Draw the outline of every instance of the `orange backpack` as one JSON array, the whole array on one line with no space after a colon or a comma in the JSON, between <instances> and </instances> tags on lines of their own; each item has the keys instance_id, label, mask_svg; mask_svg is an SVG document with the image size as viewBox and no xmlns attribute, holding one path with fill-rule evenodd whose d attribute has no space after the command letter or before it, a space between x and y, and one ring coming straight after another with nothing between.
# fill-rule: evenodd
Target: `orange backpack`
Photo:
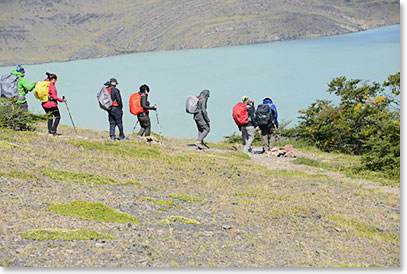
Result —
<instances>
[{"instance_id":1,"label":"orange backpack","mask_svg":"<svg viewBox=\"0 0 407 274\"><path fill-rule=\"evenodd\" d=\"M137 92L135 93L133 93L130 97L129 103L130 111L133 115L137 115L142 112L148 111L149 110L144 110L141 106L141 94Z\"/></svg>"}]
</instances>

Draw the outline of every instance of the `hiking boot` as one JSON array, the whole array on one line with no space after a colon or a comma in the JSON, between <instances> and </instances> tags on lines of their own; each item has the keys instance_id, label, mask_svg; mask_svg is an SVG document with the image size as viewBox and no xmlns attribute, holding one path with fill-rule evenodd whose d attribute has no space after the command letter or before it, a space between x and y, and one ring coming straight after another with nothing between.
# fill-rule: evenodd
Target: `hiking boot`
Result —
<instances>
[{"instance_id":1,"label":"hiking boot","mask_svg":"<svg viewBox=\"0 0 407 274\"><path fill-rule=\"evenodd\" d=\"M119 138L119 140L129 140L129 138L127 137L121 137L123 138Z\"/></svg>"},{"instance_id":2,"label":"hiking boot","mask_svg":"<svg viewBox=\"0 0 407 274\"><path fill-rule=\"evenodd\" d=\"M116 141L116 137L114 136L112 136L110 137L111 141Z\"/></svg>"},{"instance_id":3,"label":"hiking boot","mask_svg":"<svg viewBox=\"0 0 407 274\"><path fill-rule=\"evenodd\" d=\"M198 142L195 142L195 146L199 149L202 150L203 149L202 144L200 141L196 141Z\"/></svg>"},{"instance_id":4,"label":"hiking boot","mask_svg":"<svg viewBox=\"0 0 407 274\"><path fill-rule=\"evenodd\" d=\"M210 149L210 147L202 141L201 144L203 148Z\"/></svg>"}]
</instances>

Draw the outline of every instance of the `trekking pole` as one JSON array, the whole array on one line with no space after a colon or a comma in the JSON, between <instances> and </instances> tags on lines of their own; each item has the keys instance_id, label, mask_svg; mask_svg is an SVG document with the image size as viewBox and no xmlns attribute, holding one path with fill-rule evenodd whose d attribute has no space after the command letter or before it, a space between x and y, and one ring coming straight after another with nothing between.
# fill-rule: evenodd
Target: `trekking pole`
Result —
<instances>
[{"instance_id":1,"label":"trekking pole","mask_svg":"<svg viewBox=\"0 0 407 274\"><path fill-rule=\"evenodd\" d=\"M133 134L139 122L137 118L137 121L134 127L133 126L132 134Z\"/></svg>"},{"instance_id":2,"label":"trekking pole","mask_svg":"<svg viewBox=\"0 0 407 274\"><path fill-rule=\"evenodd\" d=\"M73 126L76 134L77 134L77 132L76 128L74 124L74 122L71 115L69 108L66 101L65 100L65 104L69 115ZM65 99L65 96L63 96L63 99Z\"/></svg>"},{"instance_id":3,"label":"trekking pole","mask_svg":"<svg viewBox=\"0 0 407 274\"><path fill-rule=\"evenodd\" d=\"M161 136L162 138L161 134L161 130L158 116L158 112L157 109L155 110L156 112L157 125L159 130L160 139L162 139Z\"/></svg>"}]
</instances>

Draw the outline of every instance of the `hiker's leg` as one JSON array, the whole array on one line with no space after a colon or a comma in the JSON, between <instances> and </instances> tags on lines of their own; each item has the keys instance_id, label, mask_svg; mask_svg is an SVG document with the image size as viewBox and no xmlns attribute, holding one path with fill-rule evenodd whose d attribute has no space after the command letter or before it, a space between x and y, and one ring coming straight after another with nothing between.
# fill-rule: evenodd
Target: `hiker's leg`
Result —
<instances>
[{"instance_id":1,"label":"hiker's leg","mask_svg":"<svg viewBox=\"0 0 407 274\"><path fill-rule=\"evenodd\" d=\"M200 126L202 130L203 131L199 134L198 138L198 141L203 142L203 141L209 133L210 132L210 128L209 124L204 124L200 125Z\"/></svg>"},{"instance_id":2,"label":"hiker's leg","mask_svg":"<svg viewBox=\"0 0 407 274\"><path fill-rule=\"evenodd\" d=\"M116 125L114 117L112 110L111 110L107 113L110 115L108 115L110 131L110 136L111 138L115 138L115 127Z\"/></svg>"},{"instance_id":3,"label":"hiker's leg","mask_svg":"<svg viewBox=\"0 0 407 274\"><path fill-rule=\"evenodd\" d=\"M254 139L255 131L255 130L254 126L248 126L250 127L246 127L246 130L248 138L244 147L244 148L243 152L247 153L248 152L251 150L252 143Z\"/></svg>"},{"instance_id":4,"label":"hiker's leg","mask_svg":"<svg viewBox=\"0 0 407 274\"><path fill-rule=\"evenodd\" d=\"M248 136L246 126L241 126L242 138L242 145L245 146L246 144L246 140L247 142Z\"/></svg>"},{"instance_id":5,"label":"hiker's leg","mask_svg":"<svg viewBox=\"0 0 407 274\"><path fill-rule=\"evenodd\" d=\"M145 114L140 114L140 116L138 116L139 123L141 128L140 129L138 133L138 136L142 136L146 131L145 118L145 116L141 116Z\"/></svg>"},{"instance_id":6,"label":"hiker's leg","mask_svg":"<svg viewBox=\"0 0 407 274\"><path fill-rule=\"evenodd\" d=\"M202 129L201 125L198 120L195 120L197 127L198 131L198 135L197 140L199 140L199 138L203 131L203 127Z\"/></svg>"},{"instance_id":7,"label":"hiker's leg","mask_svg":"<svg viewBox=\"0 0 407 274\"><path fill-rule=\"evenodd\" d=\"M121 138L121 139L125 137L124 134L123 124L122 119L123 115L123 111L119 109L117 109L115 114L116 120L115 118L116 122L117 127L118 125L119 131L119 138Z\"/></svg>"},{"instance_id":8,"label":"hiker's leg","mask_svg":"<svg viewBox=\"0 0 407 274\"><path fill-rule=\"evenodd\" d=\"M271 150L274 146L276 139L276 129L272 128L271 130L270 143L270 148Z\"/></svg>"},{"instance_id":9,"label":"hiker's leg","mask_svg":"<svg viewBox=\"0 0 407 274\"><path fill-rule=\"evenodd\" d=\"M55 107L53 111L53 116L55 117L54 122L52 128L52 133L55 134L57 133L57 128L59 124L61 116L60 117L60 113L58 107Z\"/></svg>"},{"instance_id":10,"label":"hiker's leg","mask_svg":"<svg viewBox=\"0 0 407 274\"><path fill-rule=\"evenodd\" d=\"M145 122L146 132L145 130L145 135L146 137L150 136L151 132L151 121L149 116L146 116Z\"/></svg>"},{"instance_id":11,"label":"hiker's leg","mask_svg":"<svg viewBox=\"0 0 407 274\"><path fill-rule=\"evenodd\" d=\"M268 150L268 139L267 130L266 128L262 128L261 130L262 140L262 145L263 151L265 154Z\"/></svg>"},{"instance_id":12,"label":"hiker's leg","mask_svg":"<svg viewBox=\"0 0 407 274\"><path fill-rule=\"evenodd\" d=\"M24 110L28 111L28 104L29 103L25 102L21 104L19 104L19 107Z\"/></svg>"},{"instance_id":13,"label":"hiker's leg","mask_svg":"<svg viewBox=\"0 0 407 274\"><path fill-rule=\"evenodd\" d=\"M45 108L43 106L43 108L45 112L48 116L48 133L51 134L52 134L52 128L53 122L52 113L51 109Z\"/></svg>"}]
</instances>

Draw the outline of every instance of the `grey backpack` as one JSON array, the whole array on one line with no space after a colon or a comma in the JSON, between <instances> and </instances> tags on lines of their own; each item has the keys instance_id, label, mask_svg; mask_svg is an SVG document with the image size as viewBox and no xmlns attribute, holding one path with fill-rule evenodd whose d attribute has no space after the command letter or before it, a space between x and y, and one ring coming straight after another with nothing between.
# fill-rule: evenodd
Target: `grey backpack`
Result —
<instances>
[{"instance_id":1,"label":"grey backpack","mask_svg":"<svg viewBox=\"0 0 407 274\"><path fill-rule=\"evenodd\" d=\"M97 93L97 97L99 104L100 108L106 111L110 111L113 105L110 93L108 89L105 86L100 89L101 90Z\"/></svg>"},{"instance_id":2,"label":"grey backpack","mask_svg":"<svg viewBox=\"0 0 407 274\"><path fill-rule=\"evenodd\" d=\"M18 95L18 81L19 77L15 75L9 74L3 74L1 78L1 96L3 97L10 98L14 97Z\"/></svg>"},{"instance_id":3,"label":"grey backpack","mask_svg":"<svg viewBox=\"0 0 407 274\"><path fill-rule=\"evenodd\" d=\"M186 102L186 112L190 114L196 114L198 111L198 103L199 99L198 96L188 96Z\"/></svg>"}]
</instances>

